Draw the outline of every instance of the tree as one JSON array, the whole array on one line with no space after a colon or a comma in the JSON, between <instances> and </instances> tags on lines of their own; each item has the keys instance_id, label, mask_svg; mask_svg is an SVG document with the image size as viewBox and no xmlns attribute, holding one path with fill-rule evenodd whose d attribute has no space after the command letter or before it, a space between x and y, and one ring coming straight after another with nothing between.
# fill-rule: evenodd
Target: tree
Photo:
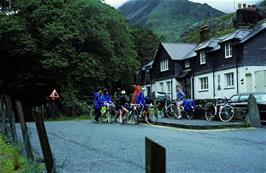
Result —
<instances>
[{"instance_id":1,"label":"tree","mask_svg":"<svg viewBox=\"0 0 266 173\"><path fill-rule=\"evenodd\" d=\"M113 86L118 84L127 85L133 82L133 74L139 66L130 29L124 18L114 9L97 0L77 1L45 0L21 0L12 2L12 9L19 12L9 16L4 13L0 13L0 48L1 64L0 66L1 92L15 96L29 103L34 104L45 101L45 98L54 87L59 90L64 103L70 105L75 101L79 100L90 92L97 86ZM33 101L29 96L35 96Z\"/></svg>"},{"instance_id":2,"label":"tree","mask_svg":"<svg viewBox=\"0 0 266 173\"><path fill-rule=\"evenodd\" d=\"M161 38L154 33L154 32L149 29L138 26L133 26L133 31L132 36L133 34L134 40L135 48L138 54L138 57L140 61L142 66L148 63L153 60L155 54L157 49L159 46Z\"/></svg>"}]
</instances>

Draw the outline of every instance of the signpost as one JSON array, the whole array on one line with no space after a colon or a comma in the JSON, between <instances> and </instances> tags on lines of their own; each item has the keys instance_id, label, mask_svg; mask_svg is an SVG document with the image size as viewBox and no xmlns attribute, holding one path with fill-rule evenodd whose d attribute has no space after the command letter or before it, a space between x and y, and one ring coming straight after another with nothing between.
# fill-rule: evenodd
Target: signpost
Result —
<instances>
[{"instance_id":1,"label":"signpost","mask_svg":"<svg viewBox=\"0 0 266 173\"><path fill-rule=\"evenodd\" d=\"M51 98L53 102L52 110L53 112L53 117L55 117L55 100L60 98L59 94L57 92L55 88L50 95L49 98Z\"/></svg>"}]
</instances>

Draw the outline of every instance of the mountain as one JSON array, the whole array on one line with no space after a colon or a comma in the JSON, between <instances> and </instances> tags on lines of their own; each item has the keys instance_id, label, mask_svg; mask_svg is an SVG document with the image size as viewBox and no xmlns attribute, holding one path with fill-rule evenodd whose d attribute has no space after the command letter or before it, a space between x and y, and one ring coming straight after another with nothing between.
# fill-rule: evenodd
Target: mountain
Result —
<instances>
[{"instance_id":1,"label":"mountain","mask_svg":"<svg viewBox=\"0 0 266 173\"><path fill-rule=\"evenodd\" d=\"M218 37L232 32L235 30L234 23L235 17L235 13L229 13L231 14L227 14L221 17L218 17L205 20L194 25L186 29L180 36L180 40L184 42L200 42L200 40L199 29L202 24L207 24L209 25L210 33L210 38L213 37ZM257 5L257 9L256 10L260 17L258 23L262 23L266 22L266 1L261 2L263 3Z\"/></svg>"},{"instance_id":2,"label":"mountain","mask_svg":"<svg viewBox=\"0 0 266 173\"><path fill-rule=\"evenodd\" d=\"M165 38L165 41L174 41L179 40L180 34L184 32L187 28L194 24L207 19L215 17L223 16L225 14L218 10L217 10L206 4L195 3L187 0L130 0L124 4L120 7L118 9L128 20L130 24L143 26L153 30L156 33Z\"/></svg>"}]
</instances>

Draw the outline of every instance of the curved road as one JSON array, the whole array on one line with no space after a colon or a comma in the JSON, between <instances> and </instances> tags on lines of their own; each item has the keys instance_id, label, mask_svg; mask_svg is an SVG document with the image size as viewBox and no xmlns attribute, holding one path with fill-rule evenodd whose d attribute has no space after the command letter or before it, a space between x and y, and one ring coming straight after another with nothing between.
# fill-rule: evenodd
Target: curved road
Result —
<instances>
[{"instance_id":1,"label":"curved road","mask_svg":"<svg viewBox=\"0 0 266 173\"><path fill-rule=\"evenodd\" d=\"M90 121L65 121L63 122L47 122L46 127L48 134L50 143L56 162L58 172L69 173L145 173L145 137L148 137L166 148L166 161L167 173L175 173L179 172L194 173L228 173L232 172L237 173L266 173L266 128L257 129L253 128L243 129L211 130L190 130L144 125L97 124ZM34 123L28 123L31 134L31 142L34 149L41 155L41 150Z\"/></svg>"}]
</instances>

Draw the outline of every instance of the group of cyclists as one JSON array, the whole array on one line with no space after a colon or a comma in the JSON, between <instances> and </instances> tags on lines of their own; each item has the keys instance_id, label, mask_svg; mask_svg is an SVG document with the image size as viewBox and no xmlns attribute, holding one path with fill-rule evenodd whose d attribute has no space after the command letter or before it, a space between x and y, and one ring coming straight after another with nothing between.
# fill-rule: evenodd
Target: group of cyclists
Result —
<instances>
[{"instance_id":1,"label":"group of cyclists","mask_svg":"<svg viewBox=\"0 0 266 173\"><path fill-rule=\"evenodd\" d=\"M111 98L107 88L103 88L105 89L98 88L95 93L93 102L94 108L95 121L98 122L101 115L101 110L102 106L106 103L109 103L115 105L116 115L118 116L117 118L119 123L122 123L123 121L123 116L127 116L125 115L129 113L130 106L130 102L127 95L125 90L121 90L121 88L118 88L116 92L114 94L114 102L111 101ZM138 85L134 85L134 90L132 102L134 104L145 105L145 98L144 94L145 88L141 87Z\"/></svg>"},{"instance_id":2,"label":"group of cyclists","mask_svg":"<svg viewBox=\"0 0 266 173\"><path fill-rule=\"evenodd\" d=\"M94 95L94 101L93 99L94 109L95 121L98 122L101 115L101 109L104 104L107 103L113 104L115 107L118 122L121 123L123 122L123 117L127 115L129 113L130 107L130 103L134 104L141 105L144 107L145 112L149 113L148 106L146 106L147 101L148 102L144 95L145 88L138 85L134 85L134 91L132 101L130 102L127 95L125 90L121 90L121 88L118 88L116 92L114 94L114 102L111 101L111 98L107 88L103 88L105 89L98 88ZM181 109L181 107L184 103L185 94L184 93L181 89L179 85L177 85L176 88L176 96L177 98L176 103L178 114L178 119L182 118Z\"/></svg>"}]
</instances>

